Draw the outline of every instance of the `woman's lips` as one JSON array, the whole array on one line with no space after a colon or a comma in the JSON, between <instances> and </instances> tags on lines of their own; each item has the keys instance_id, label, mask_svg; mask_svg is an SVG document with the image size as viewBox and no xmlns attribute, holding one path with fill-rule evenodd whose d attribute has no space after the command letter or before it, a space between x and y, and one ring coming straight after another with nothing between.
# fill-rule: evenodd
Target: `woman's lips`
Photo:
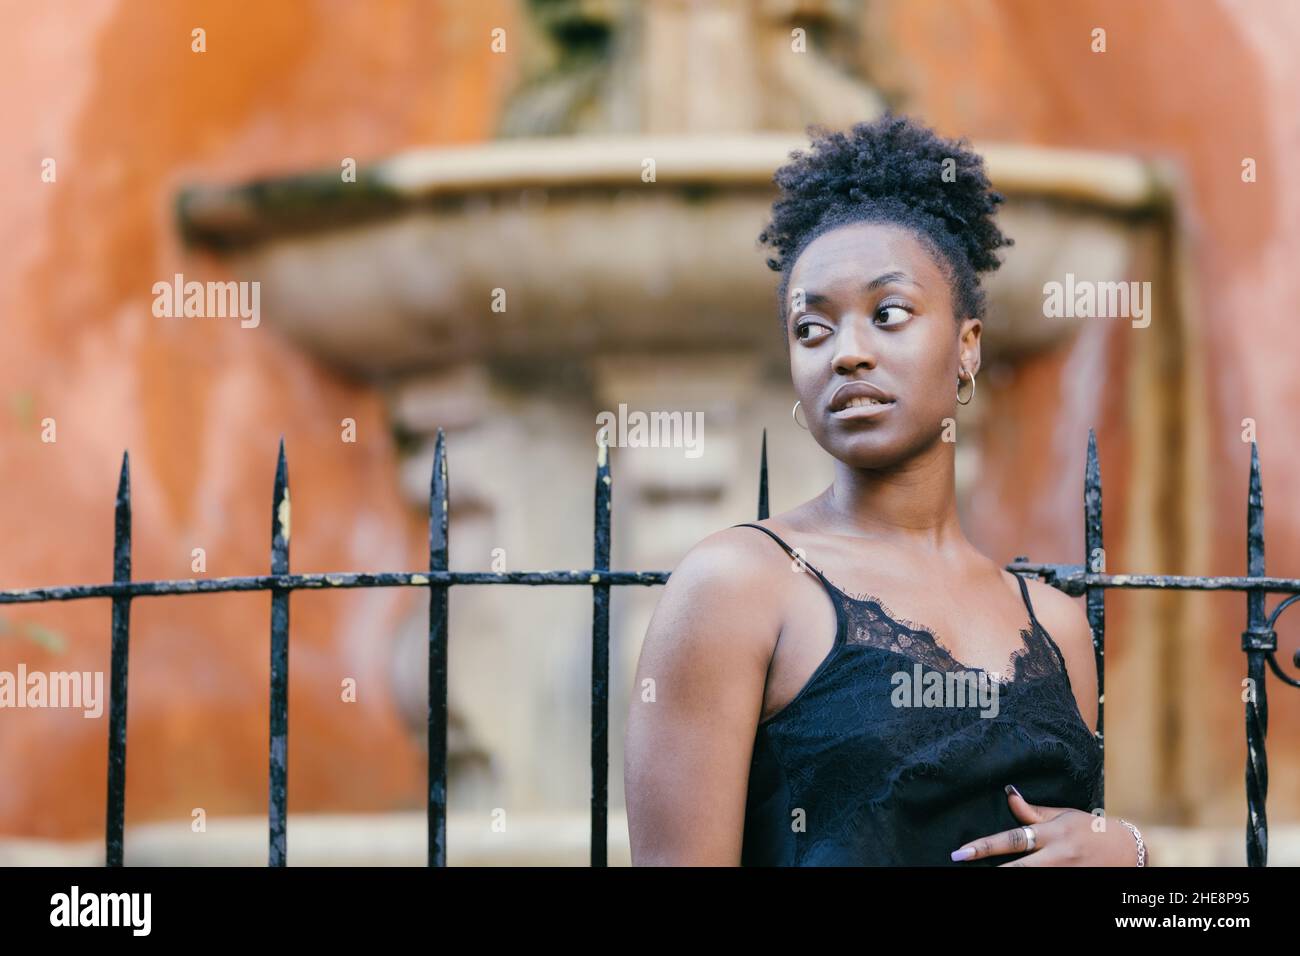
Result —
<instances>
[{"instance_id":1,"label":"woman's lips","mask_svg":"<svg viewBox=\"0 0 1300 956\"><path fill-rule=\"evenodd\" d=\"M895 402L891 400L881 400L865 397L856 397L851 399L843 409L831 412L831 417L840 420L855 420L873 418L883 414L894 406Z\"/></svg>"}]
</instances>

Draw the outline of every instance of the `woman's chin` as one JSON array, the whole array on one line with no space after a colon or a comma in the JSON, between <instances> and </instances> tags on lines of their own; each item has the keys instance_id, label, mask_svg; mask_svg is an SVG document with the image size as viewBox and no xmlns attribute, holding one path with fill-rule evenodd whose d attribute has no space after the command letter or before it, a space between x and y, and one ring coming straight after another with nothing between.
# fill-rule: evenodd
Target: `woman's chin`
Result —
<instances>
[{"instance_id":1,"label":"woman's chin","mask_svg":"<svg viewBox=\"0 0 1300 956\"><path fill-rule=\"evenodd\" d=\"M881 435L860 435L849 438L841 437L825 448L831 455L843 463L853 468L873 470L886 469L900 463L906 456L906 449L901 442Z\"/></svg>"}]
</instances>

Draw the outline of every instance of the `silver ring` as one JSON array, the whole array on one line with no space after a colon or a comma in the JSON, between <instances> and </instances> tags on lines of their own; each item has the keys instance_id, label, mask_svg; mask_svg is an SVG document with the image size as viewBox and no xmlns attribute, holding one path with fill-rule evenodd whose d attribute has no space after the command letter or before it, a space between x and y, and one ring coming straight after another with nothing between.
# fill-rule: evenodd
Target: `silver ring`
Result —
<instances>
[{"instance_id":1,"label":"silver ring","mask_svg":"<svg viewBox=\"0 0 1300 956\"><path fill-rule=\"evenodd\" d=\"M1027 851L1031 851L1035 849L1036 845L1036 837L1032 826L1023 826L1021 829L1025 834L1027 842Z\"/></svg>"}]
</instances>

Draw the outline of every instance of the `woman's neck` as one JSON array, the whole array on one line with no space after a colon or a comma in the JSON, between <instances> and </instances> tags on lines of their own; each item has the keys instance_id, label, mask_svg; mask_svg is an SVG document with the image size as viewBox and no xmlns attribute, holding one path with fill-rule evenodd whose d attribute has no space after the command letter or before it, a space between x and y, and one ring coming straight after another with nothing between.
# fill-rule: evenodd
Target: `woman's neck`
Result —
<instances>
[{"instance_id":1,"label":"woman's neck","mask_svg":"<svg viewBox=\"0 0 1300 956\"><path fill-rule=\"evenodd\" d=\"M834 482L817 500L818 515L829 533L854 535L937 551L968 545L960 525L956 504L954 451L951 444L938 443L890 470L857 469L837 461Z\"/></svg>"}]
</instances>

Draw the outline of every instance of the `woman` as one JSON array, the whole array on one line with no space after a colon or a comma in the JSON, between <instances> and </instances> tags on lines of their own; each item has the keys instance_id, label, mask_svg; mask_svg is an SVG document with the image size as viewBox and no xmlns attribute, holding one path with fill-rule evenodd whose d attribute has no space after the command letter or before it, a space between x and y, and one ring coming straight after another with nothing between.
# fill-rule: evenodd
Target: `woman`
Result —
<instances>
[{"instance_id":1,"label":"woman","mask_svg":"<svg viewBox=\"0 0 1300 956\"><path fill-rule=\"evenodd\" d=\"M644 640L626 734L625 779L633 864L792 865L1144 865L1145 846L1135 826L1107 819L1096 806L1103 762L1095 732L1097 683L1089 623L1073 600L1047 585L1011 574L972 547L958 523L954 485L955 407L974 398L984 301L978 274L998 268L997 249L1011 245L992 220L1002 196L991 190L980 155L903 117L888 116L838 134L816 129L811 151L796 151L774 177L782 193L759 240L776 250L767 265L781 274L778 295L800 422L835 460L834 481L821 495L771 519L714 532L691 550L671 575Z\"/></svg>"}]
</instances>

